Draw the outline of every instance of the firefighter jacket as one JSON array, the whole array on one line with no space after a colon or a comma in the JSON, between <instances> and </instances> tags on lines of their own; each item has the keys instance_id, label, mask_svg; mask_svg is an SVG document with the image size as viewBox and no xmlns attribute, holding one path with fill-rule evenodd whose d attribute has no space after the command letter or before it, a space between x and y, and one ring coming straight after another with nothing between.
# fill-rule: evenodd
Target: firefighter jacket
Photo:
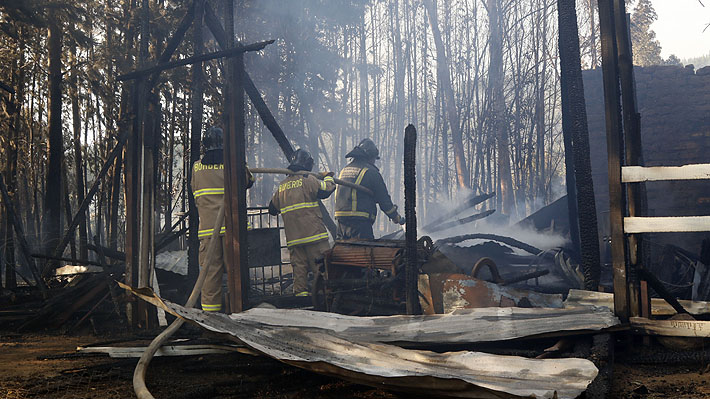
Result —
<instances>
[{"instance_id":1,"label":"firefighter jacket","mask_svg":"<svg viewBox=\"0 0 710 399\"><path fill-rule=\"evenodd\" d=\"M224 163L207 164L203 164L204 158L193 165L193 171L191 181L191 186L197 208L199 215L199 222L198 239L209 238L213 232L216 218L220 208L224 202ZM254 179L247 167L247 189L253 185ZM224 235L225 231L225 227L223 225L220 231L220 235ZM247 229L252 227L247 222Z\"/></svg>"},{"instance_id":2,"label":"firefighter jacket","mask_svg":"<svg viewBox=\"0 0 710 399\"><path fill-rule=\"evenodd\" d=\"M269 205L269 213L274 214L281 213L284 225L287 244L288 247L312 243L328 239L328 234L322 219L322 214L317 200L329 197L336 188L333 177L327 175L322 181L311 175L291 175L281 182Z\"/></svg>"},{"instance_id":3,"label":"firefighter jacket","mask_svg":"<svg viewBox=\"0 0 710 399\"><path fill-rule=\"evenodd\" d=\"M344 221L368 220L370 223L374 223L377 213L376 204L379 204L380 208L390 219L394 220L398 216L397 207L393 204L383 179L376 166L368 162L356 158L340 172L339 179L361 185L373 191L374 197L365 193L346 186L339 186L336 192L335 211L336 219Z\"/></svg>"}]
</instances>

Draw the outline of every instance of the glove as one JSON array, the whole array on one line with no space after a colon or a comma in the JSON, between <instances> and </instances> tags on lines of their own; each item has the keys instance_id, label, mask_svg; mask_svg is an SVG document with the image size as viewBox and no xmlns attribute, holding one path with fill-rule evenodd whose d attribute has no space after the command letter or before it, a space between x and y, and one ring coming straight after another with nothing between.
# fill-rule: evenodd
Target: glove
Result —
<instances>
[{"instance_id":1,"label":"glove","mask_svg":"<svg viewBox=\"0 0 710 399\"><path fill-rule=\"evenodd\" d=\"M320 172L319 175L320 178L323 179L326 177L330 176L330 177L334 176L334 172Z\"/></svg>"},{"instance_id":2,"label":"glove","mask_svg":"<svg viewBox=\"0 0 710 399\"><path fill-rule=\"evenodd\" d=\"M395 216L396 217L392 219L394 223L396 223L400 225L404 225L406 223L406 219L405 217L398 214Z\"/></svg>"}]
</instances>

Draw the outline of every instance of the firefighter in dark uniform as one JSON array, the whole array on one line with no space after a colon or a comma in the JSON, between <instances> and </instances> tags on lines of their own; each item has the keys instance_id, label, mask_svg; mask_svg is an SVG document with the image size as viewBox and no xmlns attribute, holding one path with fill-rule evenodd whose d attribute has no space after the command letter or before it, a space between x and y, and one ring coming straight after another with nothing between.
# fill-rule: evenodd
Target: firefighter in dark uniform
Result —
<instances>
[{"instance_id":1,"label":"firefighter in dark uniform","mask_svg":"<svg viewBox=\"0 0 710 399\"><path fill-rule=\"evenodd\" d=\"M328 198L336 188L332 172L328 172L321 175L322 181L312 175L304 174L290 175L280 183L278 190L273 196L269 204L269 213L273 215L282 214L285 232L294 278L294 295L299 296L308 296L307 277L309 272L317 273L316 259L329 249L328 233L322 219L322 214L317 200ZM288 169L294 172L304 171L308 172L312 171L314 160L306 150L299 149L294 153Z\"/></svg>"},{"instance_id":2,"label":"firefighter in dark uniform","mask_svg":"<svg viewBox=\"0 0 710 399\"><path fill-rule=\"evenodd\" d=\"M398 213L397 206L393 204L385 184L379 170L374 164L379 157L379 151L372 140L365 138L352 150L345 156L353 160L340 172L339 179L361 185L373 191L374 197L363 192L342 185L337 188L335 206L335 216L338 222L337 233L337 239L374 239L373 226L377 213L376 204L394 223L405 224L405 218Z\"/></svg>"},{"instance_id":3,"label":"firefighter in dark uniform","mask_svg":"<svg viewBox=\"0 0 710 399\"><path fill-rule=\"evenodd\" d=\"M204 311L217 312L222 311L222 277L226 269L225 264L226 260L224 255L225 249L223 237L226 230L223 223L218 236L218 250L212 259L207 259L207 248L213 232L216 218L220 208L224 203L224 165L222 144L223 140L223 130L218 127L211 127L203 133L202 144L204 154L201 160L194 163L191 181L191 187L199 215L199 262L201 267L207 267L209 261L209 268L201 290L201 306ZM247 188L251 187L254 181L253 177L247 168Z\"/></svg>"}]
</instances>

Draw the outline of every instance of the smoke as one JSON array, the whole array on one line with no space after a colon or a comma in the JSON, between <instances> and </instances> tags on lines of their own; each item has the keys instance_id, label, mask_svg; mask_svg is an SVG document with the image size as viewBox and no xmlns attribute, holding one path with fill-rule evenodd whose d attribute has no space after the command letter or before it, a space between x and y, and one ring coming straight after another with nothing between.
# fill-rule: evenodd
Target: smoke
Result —
<instances>
[{"instance_id":1,"label":"smoke","mask_svg":"<svg viewBox=\"0 0 710 399\"><path fill-rule=\"evenodd\" d=\"M439 239L461 235L482 233L499 235L513 238L536 247L542 250L546 250L563 246L569 242L568 238L556 233L538 231L531 227L515 224L510 224L507 218L497 212L489 217L473 222L435 232L426 231L423 227L428 223L418 223L418 235L428 235L435 241ZM427 222L430 223L447 214L462 204L474 193L470 190L460 189L451 200L441 199L438 206L429 205ZM477 206L468 209L451 218L441 221L445 223L483 212L496 206L494 197ZM488 240L470 240L460 243L460 245L474 245ZM536 199L535 203L543 204L544 201Z\"/></svg>"}]
</instances>

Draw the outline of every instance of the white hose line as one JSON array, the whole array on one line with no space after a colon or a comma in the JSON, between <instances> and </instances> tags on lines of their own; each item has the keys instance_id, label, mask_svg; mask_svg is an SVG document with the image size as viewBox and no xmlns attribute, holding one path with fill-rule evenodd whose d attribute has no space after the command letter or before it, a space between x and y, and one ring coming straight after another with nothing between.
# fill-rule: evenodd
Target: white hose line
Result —
<instances>
[{"instance_id":1,"label":"white hose line","mask_svg":"<svg viewBox=\"0 0 710 399\"><path fill-rule=\"evenodd\" d=\"M153 340L143 353L136 366L133 376L133 385L136 396L140 399L155 399L144 383L148 365L157 351L170 336L182 326L184 319L178 317L162 332L157 336ZM216 243L224 220L224 205L222 205L219 210L207 250L207 259L213 259L214 254L219 247ZM207 271L211 262L206 262L205 266L201 268L195 285L185 305L186 308L191 308L195 305L205 279Z\"/></svg>"}]
</instances>

